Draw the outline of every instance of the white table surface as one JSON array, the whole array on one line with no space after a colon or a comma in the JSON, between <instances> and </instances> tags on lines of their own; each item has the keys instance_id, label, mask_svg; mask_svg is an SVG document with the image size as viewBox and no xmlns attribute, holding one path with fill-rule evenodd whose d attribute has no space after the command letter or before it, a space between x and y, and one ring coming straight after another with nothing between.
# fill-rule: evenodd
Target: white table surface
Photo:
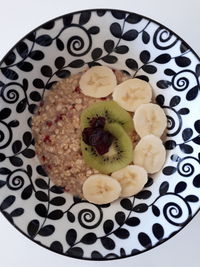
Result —
<instances>
[{"instance_id":1,"label":"white table surface","mask_svg":"<svg viewBox=\"0 0 200 267\"><path fill-rule=\"evenodd\" d=\"M158 21L172 29L179 35L200 55L200 0L137 0L139 1L131 0L0 0L0 60L13 45L27 33L44 22L50 19L72 11L93 8L115 8L127 10L139 13ZM29 240L19 232L0 214L0 267L40 267L44 266L53 267L55 266L60 267L68 266L73 267L107 266L112 267L127 266L170 267L200 267L200 212L185 228L174 237L163 244L147 252L134 257L119 260L103 262L83 261L61 256L39 246Z\"/></svg>"}]
</instances>

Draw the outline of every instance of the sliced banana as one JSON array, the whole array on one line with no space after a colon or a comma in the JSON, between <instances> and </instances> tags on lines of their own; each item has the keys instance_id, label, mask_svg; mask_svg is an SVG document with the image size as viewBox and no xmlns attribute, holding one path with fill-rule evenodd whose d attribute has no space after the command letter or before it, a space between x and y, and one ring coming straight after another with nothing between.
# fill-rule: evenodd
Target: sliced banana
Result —
<instances>
[{"instance_id":1,"label":"sliced banana","mask_svg":"<svg viewBox=\"0 0 200 267\"><path fill-rule=\"evenodd\" d=\"M83 94L91 97L98 98L105 97L112 93L114 88L117 84L116 76L115 75L111 69L105 66L95 66L93 67L92 67L83 74L80 79L79 84L81 90Z\"/></svg>"},{"instance_id":2,"label":"sliced banana","mask_svg":"<svg viewBox=\"0 0 200 267\"><path fill-rule=\"evenodd\" d=\"M152 89L148 82L135 78L133 79L129 79L116 86L114 89L113 95L113 99L126 110L132 112L134 112L141 104L148 103L151 101L152 95Z\"/></svg>"},{"instance_id":3,"label":"sliced banana","mask_svg":"<svg viewBox=\"0 0 200 267\"><path fill-rule=\"evenodd\" d=\"M142 190L148 179L147 173L145 169L139 166L135 165L129 165L124 168L112 173L111 176L117 180L120 184L122 189L120 197L128 197L136 194Z\"/></svg>"},{"instance_id":4,"label":"sliced banana","mask_svg":"<svg viewBox=\"0 0 200 267\"><path fill-rule=\"evenodd\" d=\"M117 199L120 195L121 191L121 187L119 182L111 177L107 175L99 174L95 174L90 176L85 180L85 181L82 188L84 198L90 202L97 204L106 204L111 202Z\"/></svg>"},{"instance_id":5,"label":"sliced banana","mask_svg":"<svg viewBox=\"0 0 200 267\"><path fill-rule=\"evenodd\" d=\"M162 167L165 161L166 155L166 151L164 146L163 145L161 140L157 137L153 135L148 135L144 137L143 137L136 146L133 155L133 160L134 164L138 165L144 168L147 172L148 173L152 174L158 172Z\"/></svg>"},{"instance_id":6,"label":"sliced banana","mask_svg":"<svg viewBox=\"0 0 200 267\"><path fill-rule=\"evenodd\" d=\"M147 104L143 104L139 106L135 112L133 119L134 123L134 126L136 131L141 138L147 135L152 134L159 137L162 135L167 125L167 118L162 108L155 104L149 103Z\"/></svg>"}]
</instances>

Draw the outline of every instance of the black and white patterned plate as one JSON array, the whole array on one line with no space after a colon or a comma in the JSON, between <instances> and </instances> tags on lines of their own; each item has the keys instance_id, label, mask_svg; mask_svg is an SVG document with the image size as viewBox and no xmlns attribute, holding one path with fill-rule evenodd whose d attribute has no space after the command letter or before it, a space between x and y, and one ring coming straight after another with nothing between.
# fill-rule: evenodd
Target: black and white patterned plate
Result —
<instances>
[{"instance_id":1,"label":"black and white patterned plate","mask_svg":"<svg viewBox=\"0 0 200 267\"><path fill-rule=\"evenodd\" d=\"M68 14L50 21L32 31L13 47L0 63L0 210L15 227L32 240L43 246L61 254L77 258L100 260L121 258L135 255L160 244L172 236L187 224L199 209L200 187L200 97L199 92L200 60L193 50L179 37L167 28L152 20L136 14L124 11L103 9L82 11ZM41 101L45 91L50 89L53 84L63 78L89 67L100 64L107 65L115 69L121 69L133 76L150 82L154 90L154 95L157 102L166 112L168 119L167 139L165 143L167 151L167 159L164 167L160 172L149 179L143 191L133 197L121 199L111 204L98 206L71 196L62 189L53 185L45 173L35 155L34 142L31 132L31 117L35 108Z\"/></svg>"}]
</instances>

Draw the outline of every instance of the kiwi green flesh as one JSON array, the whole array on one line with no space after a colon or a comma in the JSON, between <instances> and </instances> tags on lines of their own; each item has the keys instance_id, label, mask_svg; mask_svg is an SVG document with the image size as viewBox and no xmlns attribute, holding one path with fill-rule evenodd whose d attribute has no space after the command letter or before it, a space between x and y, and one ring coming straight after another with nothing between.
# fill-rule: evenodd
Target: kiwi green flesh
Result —
<instances>
[{"instance_id":1,"label":"kiwi green flesh","mask_svg":"<svg viewBox=\"0 0 200 267\"><path fill-rule=\"evenodd\" d=\"M130 134L133 130L134 128L133 124L133 120L130 114L126 111L114 101L110 100L111 101L100 101L93 104L84 110L81 115L81 128L83 129L90 126L90 122L92 118L97 117L105 117L106 119L106 123L115 123L115 122L119 124L124 128L126 132Z\"/></svg>"},{"instance_id":2,"label":"kiwi green flesh","mask_svg":"<svg viewBox=\"0 0 200 267\"><path fill-rule=\"evenodd\" d=\"M110 156L109 152L103 155L99 155L95 148L86 144L82 141L81 142L81 148L84 160L91 167L101 172L101 173L108 174L118 170L126 166L132 161L133 157L133 148L132 143L130 138L123 128L123 127L116 123L112 123L110 124L106 124L105 129L110 132L113 136L112 150L113 148L115 152L115 153Z\"/></svg>"}]
</instances>

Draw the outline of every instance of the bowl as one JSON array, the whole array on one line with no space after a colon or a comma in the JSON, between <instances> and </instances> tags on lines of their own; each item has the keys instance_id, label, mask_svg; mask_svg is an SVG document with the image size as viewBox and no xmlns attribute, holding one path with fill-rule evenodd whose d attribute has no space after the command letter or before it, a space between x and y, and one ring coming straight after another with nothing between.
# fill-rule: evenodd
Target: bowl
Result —
<instances>
[{"instance_id":1,"label":"bowl","mask_svg":"<svg viewBox=\"0 0 200 267\"><path fill-rule=\"evenodd\" d=\"M103 9L85 10L67 14L47 22L29 33L10 50L0 63L0 203L0 210L13 226L30 239L40 245L53 251L63 255L81 259L101 260L116 259L132 256L148 250L162 243L174 235L186 225L199 210L200 186L200 177L199 173L200 155L199 151L200 139L200 121L198 113L200 100L199 89L200 64L198 56L181 38L161 24L143 16L126 11ZM153 88L155 101L165 110L168 119L167 134L165 145L167 152L167 159L161 171L155 175L149 177L145 189L135 196L121 199L110 204L102 205L96 205L80 199L65 192L63 188L55 186L48 177L35 154L34 141L31 130L31 119L35 109L40 103L43 98L45 91L50 89L54 83L72 74L78 73L84 69L99 64L122 70L134 77L150 82Z\"/></svg>"}]
</instances>

